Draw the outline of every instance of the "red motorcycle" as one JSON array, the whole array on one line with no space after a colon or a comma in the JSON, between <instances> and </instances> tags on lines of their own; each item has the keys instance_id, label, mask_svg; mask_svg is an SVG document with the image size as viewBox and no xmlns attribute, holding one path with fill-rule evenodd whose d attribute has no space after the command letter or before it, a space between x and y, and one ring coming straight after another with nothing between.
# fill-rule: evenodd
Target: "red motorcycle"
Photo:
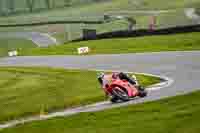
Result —
<instances>
[{"instance_id":1,"label":"red motorcycle","mask_svg":"<svg viewBox=\"0 0 200 133\"><path fill-rule=\"evenodd\" d=\"M101 76L101 79L99 79L99 81L101 80L102 85L102 87L107 95L111 97L111 102L116 103L114 102L123 101L128 101L132 98L139 96L140 97L145 97L147 95L147 91L143 88L139 86L130 84L127 80L118 78L112 78L112 75L110 74L106 75Z\"/></svg>"}]
</instances>

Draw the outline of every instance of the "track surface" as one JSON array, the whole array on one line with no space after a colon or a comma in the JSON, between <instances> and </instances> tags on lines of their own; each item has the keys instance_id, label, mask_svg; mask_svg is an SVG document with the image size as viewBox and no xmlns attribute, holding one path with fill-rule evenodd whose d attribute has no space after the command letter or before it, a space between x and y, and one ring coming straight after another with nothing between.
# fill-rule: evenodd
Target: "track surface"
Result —
<instances>
[{"instance_id":1,"label":"track surface","mask_svg":"<svg viewBox=\"0 0 200 133\"><path fill-rule=\"evenodd\" d=\"M55 45L59 43L56 40L56 39L49 35L44 33L34 32L9 32L7 33L0 33L0 37L3 38L22 38L30 40L34 42L37 46L42 47L46 47L50 45Z\"/></svg>"},{"instance_id":2,"label":"track surface","mask_svg":"<svg viewBox=\"0 0 200 133\"><path fill-rule=\"evenodd\" d=\"M136 99L132 101L125 103L114 105L108 102L99 103L89 106L70 110L67 115L74 114L78 112L86 112L102 110L108 108L122 106L130 104L134 104L143 102L148 101L156 100L167 97L187 93L195 90L200 89L200 81L199 83L200 75L200 52L196 51L197 52L170 52L156 53L134 54L107 55L82 56L44 56L24 57L4 58L0 59L0 66L41 66L58 67L84 69L99 69L106 70L127 71L149 73L156 75L165 76L170 78L174 80L173 84L171 86L164 88L160 90L150 91L148 97L141 99Z\"/></svg>"}]
</instances>

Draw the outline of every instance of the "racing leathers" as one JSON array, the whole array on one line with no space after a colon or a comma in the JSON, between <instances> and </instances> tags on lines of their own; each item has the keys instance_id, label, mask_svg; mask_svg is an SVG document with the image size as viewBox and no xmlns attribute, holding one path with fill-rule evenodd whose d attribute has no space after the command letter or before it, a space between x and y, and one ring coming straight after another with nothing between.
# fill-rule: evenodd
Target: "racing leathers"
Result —
<instances>
[{"instance_id":1,"label":"racing leathers","mask_svg":"<svg viewBox=\"0 0 200 133\"><path fill-rule=\"evenodd\" d=\"M119 78L121 80L125 80L129 82L129 83L133 85L137 85L137 83L134 79L130 77L126 74L122 72L118 72L120 73L113 73L111 76L113 77L109 77L115 79ZM99 77L98 75L98 79L99 83L103 86L104 89L104 87L108 82L109 81L105 78L105 74L103 73L101 73Z\"/></svg>"}]
</instances>

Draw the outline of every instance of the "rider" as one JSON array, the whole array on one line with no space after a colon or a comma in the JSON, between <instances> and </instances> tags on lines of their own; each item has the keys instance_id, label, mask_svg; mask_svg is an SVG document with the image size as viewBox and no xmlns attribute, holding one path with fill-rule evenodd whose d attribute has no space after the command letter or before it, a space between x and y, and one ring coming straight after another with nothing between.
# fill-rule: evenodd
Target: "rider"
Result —
<instances>
[{"instance_id":1,"label":"rider","mask_svg":"<svg viewBox=\"0 0 200 133\"><path fill-rule=\"evenodd\" d=\"M130 77L126 74L122 72L118 72L120 73L114 73L112 74L112 78L115 78L113 79L119 78L119 79L128 81L129 83L133 85L137 85L137 81L136 81L132 78Z\"/></svg>"},{"instance_id":2,"label":"rider","mask_svg":"<svg viewBox=\"0 0 200 133\"><path fill-rule=\"evenodd\" d=\"M132 78L130 77L126 74L122 72L117 72L119 73L112 73L112 78L115 79L119 78L119 79L128 81L129 83L133 85L137 85L137 81L136 81ZM98 75L98 80L101 85L104 86L107 82L106 78L105 80L104 77L105 76L104 73L100 73L99 77Z\"/></svg>"}]
</instances>

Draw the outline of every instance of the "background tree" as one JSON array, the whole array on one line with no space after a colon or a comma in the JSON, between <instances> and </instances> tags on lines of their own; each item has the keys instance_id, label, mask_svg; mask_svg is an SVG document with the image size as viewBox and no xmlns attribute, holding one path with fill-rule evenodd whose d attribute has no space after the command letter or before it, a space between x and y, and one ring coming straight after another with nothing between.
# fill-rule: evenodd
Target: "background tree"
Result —
<instances>
[{"instance_id":1,"label":"background tree","mask_svg":"<svg viewBox=\"0 0 200 133\"><path fill-rule=\"evenodd\" d=\"M49 9L51 8L50 0L45 0L46 8Z\"/></svg>"},{"instance_id":2,"label":"background tree","mask_svg":"<svg viewBox=\"0 0 200 133\"><path fill-rule=\"evenodd\" d=\"M64 0L64 6L71 6L72 2L72 0Z\"/></svg>"},{"instance_id":3,"label":"background tree","mask_svg":"<svg viewBox=\"0 0 200 133\"><path fill-rule=\"evenodd\" d=\"M26 0L26 3L28 7L30 12L33 12L35 0Z\"/></svg>"},{"instance_id":4,"label":"background tree","mask_svg":"<svg viewBox=\"0 0 200 133\"><path fill-rule=\"evenodd\" d=\"M0 15L4 14L3 13L3 8L2 10L3 6L2 4L3 4L2 0L0 0Z\"/></svg>"},{"instance_id":5,"label":"background tree","mask_svg":"<svg viewBox=\"0 0 200 133\"><path fill-rule=\"evenodd\" d=\"M53 0L51 1L52 5L52 8L55 8L56 7L55 0Z\"/></svg>"},{"instance_id":6,"label":"background tree","mask_svg":"<svg viewBox=\"0 0 200 133\"><path fill-rule=\"evenodd\" d=\"M13 0L7 0L7 7L9 10L10 15L11 14L15 12L15 1Z\"/></svg>"}]
</instances>

